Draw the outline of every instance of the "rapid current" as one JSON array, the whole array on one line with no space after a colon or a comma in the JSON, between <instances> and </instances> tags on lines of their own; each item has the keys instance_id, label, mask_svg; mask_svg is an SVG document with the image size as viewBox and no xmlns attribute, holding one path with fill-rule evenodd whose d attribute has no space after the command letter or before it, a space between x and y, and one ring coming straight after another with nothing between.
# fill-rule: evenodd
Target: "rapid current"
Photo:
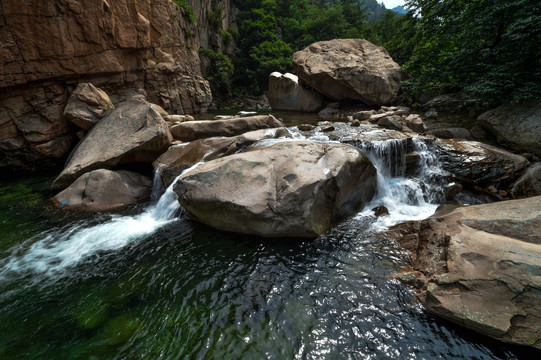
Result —
<instances>
[{"instance_id":1,"label":"rapid current","mask_svg":"<svg viewBox=\"0 0 541 360\"><path fill-rule=\"evenodd\" d=\"M171 186L165 190L156 176L152 202L142 207L134 207L121 214L97 215L69 214L46 205L45 198L52 196L46 189L48 179L31 179L24 182L0 183L0 359L368 359L513 359L519 356L515 349L469 332L424 313L410 289L393 279L392 274L407 264L407 255L397 244L377 237L377 232L399 222L429 217L444 200L441 180L443 176L431 142L414 138L412 145L418 157L415 173L406 173L406 139L354 143L368 155L378 170L378 189L374 200L355 216L345 221L329 233L314 240L272 240L221 232L191 221L183 213ZM376 218L372 209L382 204L389 210L389 216ZM316 133L312 140L328 141L323 133ZM295 138L302 138L299 132L292 131Z\"/></svg>"}]
</instances>

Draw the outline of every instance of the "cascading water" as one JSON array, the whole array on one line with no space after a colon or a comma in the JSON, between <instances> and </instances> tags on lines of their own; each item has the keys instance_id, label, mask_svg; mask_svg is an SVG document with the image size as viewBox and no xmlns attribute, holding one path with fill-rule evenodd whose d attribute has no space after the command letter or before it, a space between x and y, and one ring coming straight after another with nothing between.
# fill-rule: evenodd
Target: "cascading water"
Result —
<instances>
[{"instance_id":1,"label":"cascading water","mask_svg":"<svg viewBox=\"0 0 541 360\"><path fill-rule=\"evenodd\" d=\"M36 235L41 239L32 238L12 250L11 256L0 261L0 281L26 275L30 273L41 274L50 277L54 276L59 277L66 270L99 251L109 251L122 248L130 243L153 233L158 229L178 219L178 215L181 209L177 196L172 188L180 176L160 195L163 185L159 173L154 178L152 194L158 201L152 203L148 209L139 215L131 216L112 216L109 221L87 228L84 223L77 223L61 230L55 229L46 234ZM199 163L184 171L184 173L199 165ZM35 280L41 280L37 276Z\"/></svg>"},{"instance_id":2,"label":"cascading water","mask_svg":"<svg viewBox=\"0 0 541 360\"><path fill-rule=\"evenodd\" d=\"M377 170L378 182L377 193L371 202L359 216L373 215L372 209L379 206L385 206L389 212L389 216L380 216L374 224L375 230L382 230L400 222L410 220L418 220L426 218L433 214L438 206L444 199L441 185L444 174L440 168L434 151L430 144L421 139L413 138L411 142L413 147L413 153L418 157L412 176L407 177L406 155L408 146L408 139L396 139L380 141L360 142L356 144L371 160Z\"/></svg>"}]
</instances>

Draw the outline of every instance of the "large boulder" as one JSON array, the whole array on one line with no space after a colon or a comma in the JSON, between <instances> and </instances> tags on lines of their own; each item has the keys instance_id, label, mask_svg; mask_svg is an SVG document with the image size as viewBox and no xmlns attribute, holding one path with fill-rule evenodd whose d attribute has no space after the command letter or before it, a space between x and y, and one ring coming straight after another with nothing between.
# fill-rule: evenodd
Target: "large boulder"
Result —
<instances>
[{"instance_id":1,"label":"large boulder","mask_svg":"<svg viewBox=\"0 0 541 360\"><path fill-rule=\"evenodd\" d=\"M53 203L57 206L67 210L78 210L91 212L108 211L117 209L136 202L149 196L152 188L152 181L148 178L139 174L127 171L113 171L102 169L98 169L82 175L74 183L51 199Z\"/></svg>"},{"instance_id":2,"label":"large boulder","mask_svg":"<svg viewBox=\"0 0 541 360\"><path fill-rule=\"evenodd\" d=\"M446 214L434 216L417 224L402 224L390 230L390 237L395 236L411 251L412 268L422 273L421 279L429 279L416 285L421 289L420 298L428 312L502 341L541 349L541 197L456 208Z\"/></svg>"},{"instance_id":3,"label":"large boulder","mask_svg":"<svg viewBox=\"0 0 541 360\"><path fill-rule=\"evenodd\" d=\"M297 76L289 73L283 74L279 72L272 72L269 77L269 83L268 100L273 110L297 111L302 112L314 112L323 106L323 100L320 94L312 90L306 89L299 84Z\"/></svg>"},{"instance_id":4,"label":"large boulder","mask_svg":"<svg viewBox=\"0 0 541 360\"><path fill-rule=\"evenodd\" d=\"M233 154L263 139L271 139L291 136L285 128L274 128L268 129L257 130L233 137L216 137L197 140L186 144L182 144L170 147L167 151L156 160L153 165L160 173L164 186L168 187L174 180L179 175L185 170L201 161L208 161Z\"/></svg>"},{"instance_id":5,"label":"large boulder","mask_svg":"<svg viewBox=\"0 0 541 360\"><path fill-rule=\"evenodd\" d=\"M396 98L400 86L401 76L400 66L394 62L386 50L362 39L336 39L334 40L317 42L298 52L293 55L293 62L295 70L301 81L321 93L335 100L350 99L359 100L370 105L381 105L390 103Z\"/></svg>"},{"instance_id":6,"label":"large boulder","mask_svg":"<svg viewBox=\"0 0 541 360\"><path fill-rule=\"evenodd\" d=\"M191 141L206 138L220 136L225 136L229 137L239 135L251 131L270 128L283 127L282 123L272 115L260 115L255 116L222 120L192 121L178 124L171 127L171 133L174 138L183 141Z\"/></svg>"},{"instance_id":7,"label":"large boulder","mask_svg":"<svg viewBox=\"0 0 541 360\"><path fill-rule=\"evenodd\" d=\"M106 93L102 90L89 83L80 83L70 97L64 112L64 116L70 121L79 127L88 131L98 122L102 119L107 112L113 110L114 106Z\"/></svg>"},{"instance_id":8,"label":"large boulder","mask_svg":"<svg viewBox=\"0 0 541 360\"><path fill-rule=\"evenodd\" d=\"M271 237L315 237L329 230L335 222L356 212L373 197L376 187L376 171L370 160L361 151L347 145L301 141L283 141L270 146L260 146L251 151L237 154L205 163L181 176L174 187L183 208L194 218L201 222L221 230Z\"/></svg>"},{"instance_id":9,"label":"large boulder","mask_svg":"<svg viewBox=\"0 0 541 360\"><path fill-rule=\"evenodd\" d=\"M512 186L510 190L511 194L516 198L520 198L541 195L541 163L535 163L527 169L527 170Z\"/></svg>"},{"instance_id":10,"label":"large boulder","mask_svg":"<svg viewBox=\"0 0 541 360\"><path fill-rule=\"evenodd\" d=\"M514 104L505 105L481 114L478 118L478 125L494 135L501 143L506 145L517 151L532 152L541 158L541 99L530 103Z\"/></svg>"},{"instance_id":11,"label":"large boulder","mask_svg":"<svg viewBox=\"0 0 541 360\"><path fill-rule=\"evenodd\" d=\"M167 149L172 140L167 124L160 114L163 110L159 106L151 104L139 98L134 98L120 105L92 128L71 153L65 168L53 183L53 188L57 189L66 187L84 173L101 168L112 168L122 164L151 163Z\"/></svg>"},{"instance_id":12,"label":"large boulder","mask_svg":"<svg viewBox=\"0 0 541 360\"><path fill-rule=\"evenodd\" d=\"M507 184L511 182L517 174L529 164L528 160L520 155L514 154L502 149L482 143L474 141L451 139L439 139L436 143L436 147L442 168L450 172L454 177L456 181L466 184L483 186L488 185L499 185L500 183Z\"/></svg>"}]
</instances>

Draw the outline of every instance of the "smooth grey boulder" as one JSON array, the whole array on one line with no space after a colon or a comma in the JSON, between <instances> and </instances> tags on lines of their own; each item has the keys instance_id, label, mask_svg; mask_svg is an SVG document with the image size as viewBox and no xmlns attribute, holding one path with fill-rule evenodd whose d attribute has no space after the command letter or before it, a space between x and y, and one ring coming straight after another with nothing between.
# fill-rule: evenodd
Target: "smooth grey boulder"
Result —
<instances>
[{"instance_id":1,"label":"smooth grey boulder","mask_svg":"<svg viewBox=\"0 0 541 360\"><path fill-rule=\"evenodd\" d=\"M317 42L293 54L293 63L295 71L302 83L306 84L320 93L335 100L349 99L358 100L370 105L381 105L391 103L396 97L399 91L402 74L399 66L391 57L385 49L362 39L335 39L333 40Z\"/></svg>"},{"instance_id":2,"label":"smooth grey boulder","mask_svg":"<svg viewBox=\"0 0 541 360\"><path fill-rule=\"evenodd\" d=\"M197 140L192 142L171 147L152 164L159 172L164 185L167 188L174 180L179 175L185 170L201 161L208 161L233 154L261 140L287 137L291 137L289 132L284 128L267 129L257 130L233 137L217 137Z\"/></svg>"},{"instance_id":3,"label":"smooth grey boulder","mask_svg":"<svg viewBox=\"0 0 541 360\"><path fill-rule=\"evenodd\" d=\"M312 90L307 89L301 86L296 75L288 73L282 74L279 72L272 72L269 77L269 89L267 94L270 105L273 110L295 111L302 112L314 112L323 106L323 100L320 94Z\"/></svg>"},{"instance_id":4,"label":"smooth grey boulder","mask_svg":"<svg viewBox=\"0 0 541 360\"><path fill-rule=\"evenodd\" d=\"M282 123L272 115L260 115L251 117L235 118L223 120L195 121L186 122L172 126L170 130L174 138L183 141L191 141L205 138L221 136L231 137L255 130L272 128L283 127Z\"/></svg>"},{"instance_id":5,"label":"smooth grey boulder","mask_svg":"<svg viewBox=\"0 0 541 360\"><path fill-rule=\"evenodd\" d=\"M508 146L515 151L520 151L529 152L541 157L541 99L530 103L514 104L506 105L486 112L480 115L477 120L478 124L484 129L495 136L499 142Z\"/></svg>"},{"instance_id":6,"label":"smooth grey boulder","mask_svg":"<svg viewBox=\"0 0 541 360\"><path fill-rule=\"evenodd\" d=\"M87 132L89 130L104 117L107 112L113 110L114 106L106 93L102 90L89 83L80 83L70 97L64 111L64 117Z\"/></svg>"},{"instance_id":7,"label":"smooth grey boulder","mask_svg":"<svg viewBox=\"0 0 541 360\"><path fill-rule=\"evenodd\" d=\"M392 130L402 131L402 123L398 117L394 116L388 116L381 118L378 122L378 126L379 126Z\"/></svg>"},{"instance_id":8,"label":"smooth grey boulder","mask_svg":"<svg viewBox=\"0 0 541 360\"><path fill-rule=\"evenodd\" d=\"M83 174L74 183L51 199L56 206L66 210L77 210L90 212L111 211L135 203L139 200L146 198L150 195L152 187L152 180L139 174L127 171L113 171L102 169Z\"/></svg>"},{"instance_id":9,"label":"smooth grey boulder","mask_svg":"<svg viewBox=\"0 0 541 360\"><path fill-rule=\"evenodd\" d=\"M411 265L413 269L422 273L424 281L417 283L421 301L428 312L485 335L509 343L541 349L541 196L529 198L456 208L445 214L438 214L421 222L411 222L398 225L387 232L386 237L396 239L411 252Z\"/></svg>"},{"instance_id":10,"label":"smooth grey boulder","mask_svg":"<svg viewBox=\"0 0 541 360\"><path fill-rule=\"evenodd\" d=\"M65 188L83 174L100 168L109 169L122 164L151 163L167 149L171 142L172 138L167 124L161 115L163 109L140 98L134 98L121 104L92 128L71 153L64 169L52 184L53 189Z\"/></svg>"},{"instance_id":11,"label":"smooth grey boulder","mask_svg":"<svg viewBox=\"0 0 541 360\"><path fill-rule=\"evenodd\" d=\"M338 221L356 212L372 199L376 189L376 171L370 160L358 150L348 145L302 141L283 141L270 146L257 146L252 150L205 163L181 176L174 187L182 206L192 218L221 230L270 237L315 237L326 232Z\"/></svg>"}]
</instances>

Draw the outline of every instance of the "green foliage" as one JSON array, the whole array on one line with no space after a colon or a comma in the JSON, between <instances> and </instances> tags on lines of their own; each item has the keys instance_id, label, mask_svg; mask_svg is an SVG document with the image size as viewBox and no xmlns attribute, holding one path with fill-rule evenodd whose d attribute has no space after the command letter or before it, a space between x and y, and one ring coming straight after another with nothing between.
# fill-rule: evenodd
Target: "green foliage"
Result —
<instances>
[{"instance_id":1,"label":"green foliage","mask_svg":"<svg viewBox=\"0 0 541 360\"><path fill-rule=\"evenodd\" d=\"M189 21L190 22L195 24L196 20L193 10L191 6L188 2L187 0L173 0L173 3L176 5L177 11L182 11L185 15Z\"/></svg>"},{"instance_id":2,"label":"green foliage","mask_svg":"<svg viewBox=\"0 0 541 360\"><path fill-rule=\"evenodd\" d=\"M462 91L471 96L479 98L489 105L494 105L515 100L537 98L541 97L541 8L537 0L513 0L509 1L489 0L466 1L462 0L439 1L435 0L409 0L408 5L419 15L413 55L405 67L413 78L405 84L412 93L426 91L437 92Z\"/></svg>"},{"instance_id":3,"label":"green foliage","mask_svg":"<svg viewBox=\"0 0 541 360\"><path fill-rule=\"evenodd\" d=\"M201 48L199 51L201 55L206 57L210 61L210 65L207 71L206 77L210 84L212 92L215 94L224 96L229 94L231 90L231 78L234 71L234 67L229 58L223 54L210 49Z\"/></svg>"},{"instance_id":4,"label":"green foliage","mask_svg":"<svg viewBox=\"0 0 541 360\"><path fill-rule=\"evenodd\" d=\"M224 6L222 5L218 6L217 6L212 10L207 11L207 18L212 30L217 31L222 28L222 21L225 19Z\"/></svg>"}]
</instances>

